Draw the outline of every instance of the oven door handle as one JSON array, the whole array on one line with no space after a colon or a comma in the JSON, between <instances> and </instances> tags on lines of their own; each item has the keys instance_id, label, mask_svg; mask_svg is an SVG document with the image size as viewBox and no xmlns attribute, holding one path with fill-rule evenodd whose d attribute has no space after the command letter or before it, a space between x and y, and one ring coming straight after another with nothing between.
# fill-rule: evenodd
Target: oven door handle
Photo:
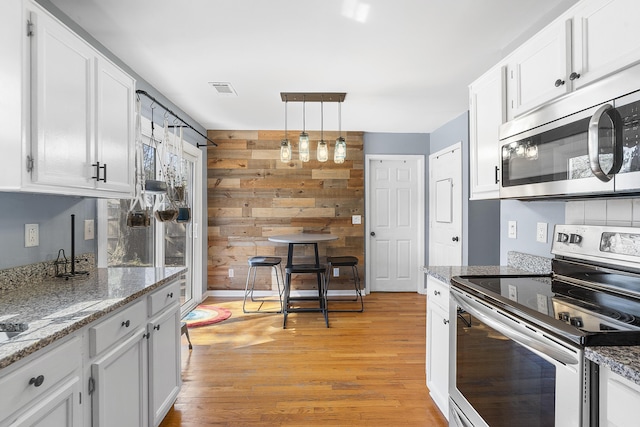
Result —
<instances>
[{"instance_id":1,"label":"oven door handle","mask_svg":"<svg viewBox=\"0 0 640 427\"><path fill-rule=\"evenodd\" d=\"M487 325L493 328L507 337L522 345L530 347L555 360L568 365L579 365L579 360L575 357L573 357L545 340L543 340L535 334L524 328L519 331L515 330L503 322L495 318L497 312L472 299L462 295L451 293L451 295L461 307Z\"/></svg>"}]
</instances>

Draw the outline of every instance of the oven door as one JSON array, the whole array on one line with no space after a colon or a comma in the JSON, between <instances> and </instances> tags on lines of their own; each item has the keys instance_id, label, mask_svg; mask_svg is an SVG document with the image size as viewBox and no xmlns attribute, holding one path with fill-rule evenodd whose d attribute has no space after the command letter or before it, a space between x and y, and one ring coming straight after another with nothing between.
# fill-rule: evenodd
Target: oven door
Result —
<instances>
[{"instance_id":1,"label":"oven door","mask_svg":"<svg viewBox=\"0 0 640 427\"><path fill-rule=\"evenodd\" d=\"M611 103L605 103L537 127L532 123L532 129L502 140L501 157L502 170L501 175L500 197L525 199L546 196L584 195L603 193L610 193L614 191L614 182L611 178L620 164L613 165L619 156L614 143L616 128L615 124L616 112Z\"/></svg>"},{"instance_id":2,"label":"oven door","mask_svg":"<svg viewBox=\"0 0 640 427\"><path fill-rule=\"evenodd\" d=\"M583 353L581 349L556 340L532 325L524 322L503 311L493 307L452 286L451 295L450 323L457 327L451 328L450 351L450 425L466 427L537 426L582 426L583 414Z\"/></svg>"}]
</instances>

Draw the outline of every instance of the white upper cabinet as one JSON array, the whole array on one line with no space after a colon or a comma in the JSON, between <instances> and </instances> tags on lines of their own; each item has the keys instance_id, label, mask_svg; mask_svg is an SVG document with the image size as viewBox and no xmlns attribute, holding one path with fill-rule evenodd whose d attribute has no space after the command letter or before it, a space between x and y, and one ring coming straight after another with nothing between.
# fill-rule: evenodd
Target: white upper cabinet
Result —
<instances>
[{"instance_id":1,"label":"white upper cabinet","mask_svg":"<svg viewBox=\"0 0 640 427\"><path fill-rule=\"evenodd\" d=\"M506 115L505 84L506 68L500 64L490 70L469 86L470 123L470 199L474 200L481 199L499 198L499 172L500 168L499 143L499 127L505 121Z\"/></svg>"},{"instance_id":2,"label":"white upper cabinet","mask_svg":"<svg viewBox=\"0 0 640 427\"><path fill-rule=\"evenodd\" d=\"M3 150L0 166L4 172L0 187L1 191L23 191L98 197L127 198L132 196L134 185L134 107L135 81L103 55L36 3L27 1L12 1L3 7L1 34L8 37L9 46L2 42L0 52L6 60L7 78L7 92L3 76L2 89L8 95L0 102L0 114L9 118L10 126L0 134Z\"/></svg>"},{"instance_id":3,"label":"white upper cabinet","mask_svg":"<svg viewBox=\"0 0 640 427\"><path fill-rule=\"evenodd\" d=\"M571 86L568 76L571 49L570 45L571 25L570 21L560 20L550 25L530 39L516 50L507 60L508 84L507 90L509 106L508 113L509 120L564 94L571 90Z\"/></svg>"},{"instance_id":4,"label":"white upper cabinet","mask_svg":"<svg viewBox=\"0 0 640 427\"><path fill-rule=\"evenodd\" d=\"M572 8L517 49L505 60L508 67L508 84L507 88L508 104L507 120L510 120L567 93L578 89L640 61L640 39L637 35L636 17L640 14L640 3L636 0L582 0Z\"/></svg>"},{"instance_id":5,"label":"white upper cabinet","mask_svg":"<svg viewBox=\"0 0 640 427\"><path fill-rule=\"evenodd\" d=\"M574 89L579 88L617 71L640 61L640 37L638 37L637 17L640 16L640 3L636 0L582 0L573 11L573 71L581 76L574 80Z\"/></svg>"}]
</instances>

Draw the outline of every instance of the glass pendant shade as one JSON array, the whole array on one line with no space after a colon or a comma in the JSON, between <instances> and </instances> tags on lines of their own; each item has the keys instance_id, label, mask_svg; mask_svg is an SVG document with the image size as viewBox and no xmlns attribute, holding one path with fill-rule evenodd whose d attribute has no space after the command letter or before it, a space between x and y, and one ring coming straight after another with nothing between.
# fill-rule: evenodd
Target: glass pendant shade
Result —
<instances>
[{"instance_id":1,"label":"glass pendant shade","mask_svg":"<svg viewBox=\"0 0 640 427\"><path fill-rule=\"evenodd\" d=\"M291 161L292 157L291 145L288 139L284 139L281 141L280 154L280 160L285 163L287 163Z\"/></svg>"},{"instance_id":2,"label":"glass pendant shade","mask_svg":"<svg viewBox=\"0 0 640 427\"><path fill-rule=\"evenodd\" d=\"M301 161L306 162L310 162L310 154L309 135L305 132L301 132L299 139L299 156Z\"/></svg>"},{"instance_id":3,"label":"glass pendant shade","mask_svg":"<svg viewBox=\"0 0 640 427\"><path fill-rule=\"evenodd\" d=\"M318 142L317 151L317 160L320 162L326 162L328 159L328 146L326 142L327 141L322 140Z\"/></svg>"},{"instance_id":4,"label":"glass pendant shade","mask_svg":"<svg viewBox=\"0 0 640 427\"><path fill-rule=\"evenodd\" d=\"M346 142L344 138L340 137L336 139L336 141L334 151L334 163L339 164L344 163L344 162L346 158Z\"/></svg>"}]
</instances>

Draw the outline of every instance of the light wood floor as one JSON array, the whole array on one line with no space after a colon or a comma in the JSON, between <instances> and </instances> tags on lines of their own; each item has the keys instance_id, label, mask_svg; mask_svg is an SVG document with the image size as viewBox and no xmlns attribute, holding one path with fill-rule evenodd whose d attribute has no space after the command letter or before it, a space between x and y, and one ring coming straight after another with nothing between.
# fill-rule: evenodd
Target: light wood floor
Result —
<instances>
[{"instance_id":1,"label":"light wood floor","mask_svg":"<svg viewBox=\"0 0 640 427\"><path fill-rule=\"evenodd\" d=\"M330 328L325 328L323 318L317 313L294 313L289 315L286 329L282 329L282 314L242 314L241 300L210 298L205 302L232 309L232 318L217 324L189 329L194 348L190 353L184 335L182 341L183 386L176 402L161 426L380 426L447 426L446 421L430 398L425 382L425 296L414 293L374 293L365 297L365 313L330 313ZM340 303L336 308L346 307L349 303Z\"/></svg>"}]
</instances>

